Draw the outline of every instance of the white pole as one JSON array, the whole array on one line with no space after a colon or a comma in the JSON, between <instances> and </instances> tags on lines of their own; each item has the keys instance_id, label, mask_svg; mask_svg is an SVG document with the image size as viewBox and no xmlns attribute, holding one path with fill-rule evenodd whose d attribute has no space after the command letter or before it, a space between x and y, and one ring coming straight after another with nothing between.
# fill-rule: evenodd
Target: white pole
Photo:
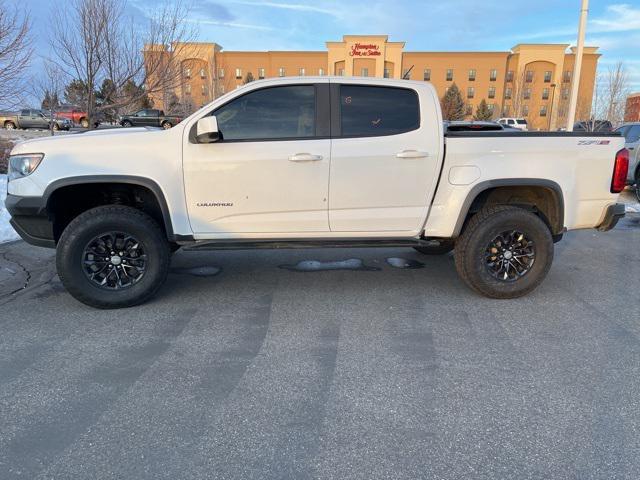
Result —
<instances>
[{"instance_id":1,"label":"white pole","mask_svg":"<svg viewBox=\"0 0 640 480\"><path fill-rule=\"evenodd\" d=\"M575 122L580 80L584 46L585 35L588 13L588 0L582 0L576 52L571 88L571 93L567 124L567 131L573 131L573 127Z\"/></svg>"}]
</instances>

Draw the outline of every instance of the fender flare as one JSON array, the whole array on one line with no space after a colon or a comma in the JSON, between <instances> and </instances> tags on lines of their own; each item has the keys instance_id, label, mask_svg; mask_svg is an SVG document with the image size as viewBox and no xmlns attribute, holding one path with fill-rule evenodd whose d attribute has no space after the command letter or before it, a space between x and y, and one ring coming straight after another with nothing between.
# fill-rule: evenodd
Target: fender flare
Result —
<instances>
[{"instance_id":1,"label":"fender flare","mask_svg":"<svg viewBox=\"0 0 640 480\"><path fill-rule=\"evenodd\" d=\"M548 189L554 193L556 202L558 207L558 224L552 225L553 233L557 234L561 233L565 230L564 221L565 210L564 205L564 198L562 190L559 184L554 181L548 179L530 178L508 178L483 181L473 186L464 201L454 228L453 237L459 237L470 209L473 203L478 196L485 191L498 187L543 187Z\"/></svg>"},{"instance_id":2,"label":"fender flare","mask_svg":"<svg viewBox=\"0 0 640 480\"><path fill-rule=\"evenodd\" d=\"M82 176L68 177L54 181L47 186L43 194L43 205L48 206L50 197L53 193L61 188L77 185L101 183L123 184L143 186L152 192L156 199L161 210L165 230L169 241L176 241L176 237L173 230L170 213L164 193L158 184L154 181L148 178L128 175L88 175Z\"/></svg>"}]
</instances>

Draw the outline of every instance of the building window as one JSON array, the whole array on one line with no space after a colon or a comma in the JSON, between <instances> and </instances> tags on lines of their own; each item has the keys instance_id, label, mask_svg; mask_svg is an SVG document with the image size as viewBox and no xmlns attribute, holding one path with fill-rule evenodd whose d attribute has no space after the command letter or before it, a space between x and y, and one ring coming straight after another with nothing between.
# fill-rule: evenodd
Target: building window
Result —
<instances>
[{"instance_id":1,"label":"building window","mask_svg":"<svg viewBox=\"0 0 640 480\"><path fill-rule=\"evenodd\" d=\"M570 71L564 71L563 76L563 81L564 83L568 83L571 82L572 76L572 72Z\"/></svg>"},{"instance_id":2,"label":"building window","mask_svg":"<svg viewBox=\"0 0 640 480\"><path fill-rule=\"evenodd\" d=\"M185 78L190 79L191 77L191 68L185 68L184 70L184 74Z\"/></svg>"},{"instance_id":3,"label":"building window","mask_svg":"<svg viewBox=\"0 0 640 480\"><path fill-rule=\"evenodd\" d=\"M258 78L260 79L264 79L265 77L265 69L263 68L258 68Z\"/></svg>"},{"instance_id":4,"label":"building window","mask_svg":"<svg viewBox=\"0 0 640 480\"><path fill-rule=\"evenodd\" d=\"M504 105L502 111L502 116L504 117L508 117L509 115L510 106L508 105Z\"/></svg>"},{"instance_id":5,"label":"building window","mask_svg":"<svg viewBox=\"0 0 640 480\"><path fill-rule=\"evenodd\" d=\"M547 107L546 105L542 105L540 108L540 116L542 117L546 117L547 115Z\"/></svg>"},{"instance_id":6,"label":"building window","mask_svg":"<svg viewBox=\"0 0 640 480\"><path fill-rule=\"evenodd\" d=\"M467 92L467 98L474 98L475 94L475 88L473 87L468 87Z\"/></svg>"},{"instance_id":7,"label":"building window","mask_svg":"<svg viewBox=\"0 0 640 480\"><path fill-rule=\"evenodd\" d=\"M280 67L278 72L279 77L284 77L285 75L285 69L284 67Z\"/></svg>"},{"instance_id":8,"label":"building window","mask_svg":"<svg viewBox=\"0 0 640 480\"><path fill-rule=\"evenodd\" d=\"M470 69L468 73L468 80L471 81L475 81L476 77L476 70L474 69Z\"/></svg>"},{"instance_id":9,"label":"building window","mask_svg":"<svg viewBox=\"0 0 640 480\"><path fill-rule=\"evenodd\" d=\"M505 90L504 98L507 99L511 99L512 97L512 88L510 87L506 87Z\"/></svg>"},{"instance_id":10,"label":"building window","mask_svg":"<svg viewBox=\"0 0 640 480\"><path fill-rule=\"evenodd\" d=\"M449 92L447 91L449 91L450 87L445 87L445 94Z\"/></svg>"},{"instance_id":11,"label":"building window","mask_svg":"<svg viewBox=\"0 0 640 480\"><path fill-rule=\"evenodd\" d=\"M506 82L513 82L514 72L510 70L508 70L506 76Z\"/></svg>"},{"instance_id":12,"label":"building window","mask_svg":"<svg viewBox=\"0 0 640 480\"><path fill-rule=\"evenodd\" d=\"M527 70L525 74L525 80L528 84L529 83L533 82L534 74L534 72L530 70Z\"/></svg>"},{"instance_id":13,"label":"building window","mask_svg":"<svg viewBox=\"0 0 640 480\"><path fill-rule=\"evenodd\" d=\"M225 72L223 68L220 68L218 71L218 77L219 79L223 79L225 75Z\"/></svg>"},{"instance_id":14,"label":"building window","mask_svg":"<svg viewBox=\"0 0 640 480\"><path fill-rule=\"evenodd\" d=\"M202 85L201 88L201 94L204 96L206 96L208 92L207 90L207 86L206 85Z\"/></svg>"},{"instance_id":15,"label":"building window","mask_svg":"<svg viewBox=\"0 0 640 480\"><path fill-rule=\"evenodd\" d=\"M206 77L206 72L204 68L201 68L200 71L200 77L201 79L205 79Z\"/></svg>"},{"instance_id":16,"label":"building window","mask_svg":"<svg viewBox=\"0 0 640 480\"><path fill-rule=\"evenodd\" d=\"M325 72L323 68L319 68L318 72L319 76L324 76L325 74Z\"/></svg>"},{"instance_id":17,"label":"building window","mask_svg":"<svg viewBox=\"0 0 640 480\"><path fill-rule=\"evenodd\" d=\"M490 81L496 81L497 79L497 70L495 69L491 69L490 72Z\"/></svg>"},{"instance_id":18,"label":"building window","mask_svg":"<svg viewBox=\"0 0 640 480\"><path fill-rule=\"evenodd\" d=\"M562 90L562 99L565 100L569 99L569 92L570 92L569 88L565 87Z\"/></svg>"},{"instance_id":19,"label":"building window","mask_svg":"<svg viewBox=\"0 0 640 480\"><path fill-rule=\"evenodd\" d=\"M473 113L473 104L470 104L470 103L466 105L466 115L472 115Z\"/></svg>"},{"instance_id":20,"label":"building window","mask_svg":"<svg viewBox=\"0 0 640 480\"><path fill-rule=\"evenodd\" d=\"M220 93L223 94L225 93L225 87L224 85L220 85L219 90L220 88Z\"/></svg>"},{"instance_id":21,"label":"building window","mask_svg":"<svg viewBox=\"0 0 640 480\"><path fill-rule=\"evenodd\" d=\"M525 117L529 115L529 106L526 104L522 106L522 115Z\"/></svg>"},{"instance_id":22,"label":"building window","mask_svg":"<svg viewBox=\"0 0 640 480\"><path fill-rule=\"evenodd\" d=\"M525 88L523 92L523 98L526 99L530 99L531 97L531 88Z\"/></svg>"},{"instance_id":23,"label":"building window","mask_svg":"<svg viewBox=\"0 0 640 480\"><path fill-rule=\"evenodd\" d=\"M305 68L304 67L300 67L302 68L299 68L299 76L305 76L306 72Z\"/></svg>"},{"instance_id":24,"label":"building window","mask_svg":"<svg viewBox=\"0 0 640 480\"><path fill-rule=\"evenodd\" d=\"M486 106L488 106L488 110L493 114L493 113L495 109L495 103L490 103Z\"/></svg>"},{"instance_id":25,"label":"building window","mask_svg":"<svg viewBox=\"0 0 640 480\"><path fill-rule=\"evenodd\" d=\"M562 106L561 106L558 111L559 112L558 114L560 117L564 117L566 115L565 108Z\"/></svg>"},{"instance_id":26,"label":"building window","mask_svg":"<svg viewBox=\"0 0 640 480\"><path fill-rule=\"evenodd\" d=\"M424 81L430 81L431 77L431 70L429 69L424 69L423 78Z\"/></svg>"},{"instance_id":27,"label":"building window","mask_svg":"<svg viewBox=\"0 0 640 480\"><path fill-rule=\"evenodd\" d=\"M446 81L452 81L453 79L453 69L447 69L446 74Z\"/></svg>"},{"instance_id":28,"label":"building window","mask_svg":"<svg viewBox=\"0 0 640 480\"><path fill-rule=\"evenodd\" d=\"M344 68L340 68L338 71L338 76L344 76Z\"/></svg>"},{"instance_id":29,"label":"building window","mask_svg":"<svg viewBox=\"0 0 640 480\"><path fill-rule=\"evenodd\" d=\"M548 100L549 98L549 88L545 88L543 89L542 98L544 100Z\"/></svg>"},{"instance_id":30,"label":"building window","mask_svg":"<svg viewBox=\"0 0 640 480\"><path fill-rule=\"evenodd\" d=\"M185 87L185 93L186 95L190 95L191 93L191 86L190 84L186 84Z\"/></svg>"},{"instance_id":31,"label":"building window","mask_svg":"<svg viewBox=\"0 0 640 480\"><path fill-rule=\"evenodd\" d=\"M403 69L403 73L402 78L405 79L411 79L411 73L410 69Z\"/></svg>"},{"instance_id":32,"label":"building window","mask_svg":"<svg viewBox=\"0 0 640 480\"><path fill-rule=\"evenodd\" d=\"M235 78L238 79L242 79L242 69L240 68L236 68L235 71Z\"/></svg>"},{"instance_id":33,"label":"building window","mask_svg":"<svg viewBox=\"0 0 640 480\"><path fill-rule=\"evenodd\" d=\"M361 76L364 77L368 77L369 75L369 73L368 68L362 68L361 71Z\"/></svg>"},{"instance_id":34,"label":"building window","mask_svg":"<svg viewBox=\"0 0 640 480\"><path fill-rule=\"evenodd\" d=\"M544 82L546 83L550 83L552 78L552 72L550 71L545 71L544 76Z\"/></svg>"},{"instance_id":35,"label":"building window","mask_svg":"<svg viewBox=\"0 0 640 480\"><path fill-rule=\"evenodd\" d=\"M385 68L384 71L384 78L390 78L391 74L390 70L389 68Z\"/></svg>"},{"instance_id":36,"label":"building window","mask_svg":"<svg viewBox=\"0 0 640 480\"><path fill-rule=\"evenodd\" d=\"M488 98L492 99L495 98L496 90L496 88L494 87L489 87L488 96Z\"/></svg>"}]
</instances>

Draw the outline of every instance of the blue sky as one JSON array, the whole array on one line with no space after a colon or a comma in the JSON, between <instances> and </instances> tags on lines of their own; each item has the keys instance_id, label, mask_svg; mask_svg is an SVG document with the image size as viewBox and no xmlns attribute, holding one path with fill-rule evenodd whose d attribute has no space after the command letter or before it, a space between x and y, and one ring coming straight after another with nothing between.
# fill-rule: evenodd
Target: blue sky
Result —
<instances>
[{"instance_id":1,"label":"blue sky","mask_svg":"<svg viewBox=\"0 0 640 480\"><path fill-rule=\"evenodd\" d=\"M413 0L194 0L190 20L198 25L201 41L215 41L228 50L325 50L325 41L340 39L343 34L388 34L391 41L405 41L407 51L506 50L518 43L575 43L580 0ZM600 61L601 71L620 60L624 61L629 73L633 90L640 91L640 0L613 1L591 0L586 44L598 46L603 56ZM57 2L48 0L8 0L31 10L39 51L48 52L46 36L51 9L56 8ZM129 0L128 14L140 18L151 14L163 0Z\"/></svg>"}]
</instances>

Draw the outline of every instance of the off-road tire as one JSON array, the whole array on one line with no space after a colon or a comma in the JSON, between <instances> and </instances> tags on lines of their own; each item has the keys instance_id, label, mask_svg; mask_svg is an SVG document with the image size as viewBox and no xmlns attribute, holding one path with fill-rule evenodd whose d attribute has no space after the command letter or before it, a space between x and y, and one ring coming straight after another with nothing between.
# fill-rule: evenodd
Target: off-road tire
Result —
<instances>
[{"instance_id":1,"label":"off-road tire","mask_svg":"<svg viewBox=\"0 0 640 480\"><path fill-rule=\"evenodd\" d=\"M553 238L548 226L536 215L522 208L510 206L490 206L481 210L469 220L456 244L454 256L456 269L460 277L470 288L487 297L499 299L505 299L521 297L533 291L545 278L552 264L554 249ZM486 265L485 254L490 243L497 235L512 229L521 231L535 243L535 259L529 271L523 276L511 282L496 279L489 271Z\"/></svg>"},{"instance_id":2,"label":"off-road tire","mask_svg":"<svg viewBox=\"0 0 640 480\"><path fill-rule=\"evenodd\" d=\"M161 127L166 130L171 129L173 126L171 122L166 121L161 124Z\"/></svg>"},{"instance_id":3,"label":"off-road tire","mask_svg":"<svg viewBox=\"0 0 640 480\"><path fill-rule=\"evenodd\" d=\"M129 121L126 120L122 122L122 127L128 128L133 126L133 124Z\"/></svg>"},{"instance_id":4,"label":"off-road tire","mask_svg":"<svg viewBox=\"0 0 640 480\"><path fill-rule=\"evenodd\" d=\"M5 121L4 128L7 130L15 130L16 128L16 126L14 122L8 121L6 123Z\"/></svg>"},{"instance_id":5,"label":"off-road tire","mask_svg":"<svg viewBox=\"0 0 640 480\"><path fill-rule=\"evenodd\" d=\"M444 241L439 244L440 245L413 247L413 248L420 253L426 255L441 255L446 254L450 252L454 249L454 242Z\"/></svg>"},{"instance_id":6,"label":"off-road tire","mask_svg":"<svg viewBox=\"0 0 640 480\"><path fill-rule=\"evenodd\" d=\"M89 120L85 118L84 118L80 120L80 126L83 128L89 128Z\"/></svg>"},{"instance_id":7,"label":"off-road tire","mask_svg":"<svg viewBox=\"0 0 640 480\"><path fill-rule=\"evenodd\" d=\"M637 199L640 203L640 166L639 166L636 172L635 177L635 187L634 191Z\"/></svg>"},{"instance_id":8,"label":"off-road tire","mask_svg":"<svg viewBox=\"0 0 640 480\"><path fill-rule=\"evenodd\" d=\"M158 291L165 281L169 270L170 256L169 243L164 232L157 222L144 212L128 206L111 205L93 208L81 214L69 223L60 237L57 248L56 265L61 282L71 295L82 303L101 309L123 308L140 304L151 298ZM123 232L132 235L144 245L147 256L147 265L143 277L135 284L120 290L107 290L93 283L83 271L83 257L86 246L95 237L111 231Z\"/></svg>"}]
</instances>

